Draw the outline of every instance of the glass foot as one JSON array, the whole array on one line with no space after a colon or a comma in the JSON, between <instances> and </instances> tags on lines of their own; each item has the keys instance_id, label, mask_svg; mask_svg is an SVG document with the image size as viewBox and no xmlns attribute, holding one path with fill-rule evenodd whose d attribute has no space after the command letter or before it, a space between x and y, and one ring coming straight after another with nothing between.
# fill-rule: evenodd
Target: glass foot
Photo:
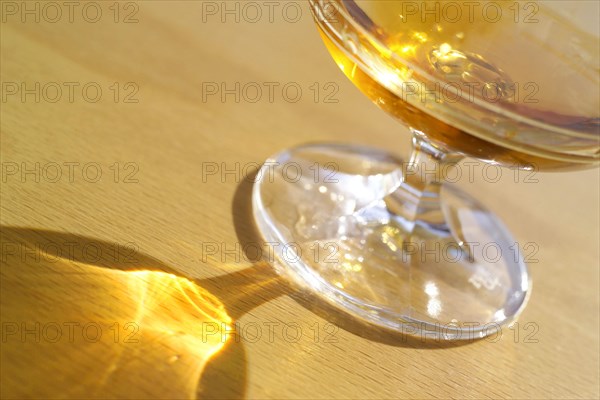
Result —
<instances>
[{"instance_id":1,"label":"glass foot","mask_svg":"<svg viewBox=\"0 0 600 400\"><path fill-rule=\"evenodd\" d=\"M450 340L471 339L497 333L502 325L515 319L526 303L531 286L526 266L516 243L495 216L471 197L449 184L442 184L438 204L438 223L431 223L431 216L436 214L436 208L428 204L426 217L409 218L399 209L416 209L405 206L412 189L405 181L406 163L383 151L356 146L319 144L298 147L281 153L266 161L257 176L253 194L253 208L258 228L274 253L274 263L278 272L342 310L364 321L405 334ZM416 202L432 202L422 196Z\"/></svg>"}]
</instances>

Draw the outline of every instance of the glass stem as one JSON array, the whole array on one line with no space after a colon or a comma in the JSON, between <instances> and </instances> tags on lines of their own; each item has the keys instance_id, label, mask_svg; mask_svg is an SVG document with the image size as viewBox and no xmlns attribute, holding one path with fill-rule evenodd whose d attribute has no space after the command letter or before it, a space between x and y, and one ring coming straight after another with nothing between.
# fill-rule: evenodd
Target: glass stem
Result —
<instances>
[{"instance_id":1,"label":"glass stem","mask_svg":"<svg viewBox=\"0 0 600 400\"><path fill-rule=\"evenodd\" d=\"M447 231L448 229L442 209L440 197L441 186L450 167L460 161L464 157L459 153L449 153L441 151L427 141L421 132L412 130L413 136L412 142L413 146L412 152L409 162L404 166L403 171L405 179L398 189L385 198L388 209L401 218L408 229L413 230L416 225L431 229Z\"/></svg>"}]
</instances>

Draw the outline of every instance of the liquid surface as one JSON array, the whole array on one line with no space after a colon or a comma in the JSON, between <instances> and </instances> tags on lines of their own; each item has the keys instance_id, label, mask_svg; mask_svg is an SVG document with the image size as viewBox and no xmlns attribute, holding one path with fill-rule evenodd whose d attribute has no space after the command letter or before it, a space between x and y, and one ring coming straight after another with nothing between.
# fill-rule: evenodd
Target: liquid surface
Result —
<instances>
[{"instance_id":1,"label":"liquid surface","mask_svg":"<svg viewBox=\"0 0 600 400\"><path fill-rule=\"evenodd\" d=\"M411 127L426 134L439 147L497 163L515 165L533 164L540 169L555 169L585 167L598 161L599 149L599 84L597 37L592 34L599 21L590 10L599 7L597 2L576 2L563 10L556 7L547 8L535 2L519 3L478 3L481 8L468 9L458 2L345 1L338 3L339 11L317 19L326 45L340 68L376 104ZM564 16L568 11L584 22L576 26ZM591 27L591 34L580 26ZM497 10L495 18L491 10Z\"/></svg>"}]
</instances>

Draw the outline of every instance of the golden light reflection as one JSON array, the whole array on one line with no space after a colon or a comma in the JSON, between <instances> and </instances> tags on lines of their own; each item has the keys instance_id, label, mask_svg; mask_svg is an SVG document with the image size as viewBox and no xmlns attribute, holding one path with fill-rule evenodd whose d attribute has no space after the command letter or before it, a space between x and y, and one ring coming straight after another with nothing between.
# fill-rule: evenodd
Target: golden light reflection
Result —
<instances>
[{"instance_id":1,"label":"golden light reflection","mask_svg":"<svg viewBox=\"0 0 600 400\"><path fill-rule=\"evenodd\" d=\"M411 34L412 39L416 40L420 43L424 43L428 41L429 39L427 33L419 31L416 31Z\"/></svg>"},{"instance_id":2,"label":"golden light reflection","mask_svg":"<svg viewBox=\"0 0 600 400\"><path fill-rule=\"evenodd\" d=\"M224 345L226 335L217 334L206 335L204 327L209 325L216 326L226 332L230 331L232 318L228 316L224 306L216 297L206 290L187 279L176 275L157 271L132 271L128 273L130 293L137 293L139 300L139 306L134 320L147 331L160 335L178 335L180 340L187 340L195 349L202 348L201 355L209 357Z\"/></svg>"},{"instance_id":3,"label":"golden light reflection","mask_svg":"<svg viewBox=\"0 0 600 400\"><path fill-rule=\"evenodd\" d=\"M136 398L195 398L199 380L208 360L223 348L232 330L232 320L221 301L209 291L188 279L164 272L143 270L129 271L95 266L75 261L54 258L48 263L43 256L23 263L20 257L9 258L2 268L2 322L15 327L15 333L7 336L2 347L2 360L12 367L2 373L18 373L19 379L7 379L9 385L25 381L36 382L51 373L55 378L46 385L29 385L7 386L5 392L28 398L64 397L68 398L113 397ZM143 385L131 384L143 380Z\"/></svg>"},{"instance_id":4,"label":"golden light reflection","mask_svg":"<svg viewBox=\"0 0 600 400\"><path fill-rule=\"evenodd\" d=\"M402 245L398 241L398 237L400 236L400 232L398 229L391 226L385 226L383 231L381 235L382 242L391 250L395 252L399 249L399 245Z\"/></svg>"},{"instance_id":5,"label":"golden light reflection","mask_svg":"<svg viewBox=\"0 0 600 400\"><path fill-rule=\"evenodd\" d=\"M452 47L451 45L447 43L443 43L440 47L439 52L440 50L440 56L445 56L452 51Z\"/></svg>"},{"instance_id":6,"label":"golden light reflection","mask_svg":"<svg viewBox=\"0 0 600 400\"><path fill-rule=\"evenodd\" d=\"M120 394L128 393L132 376L147 375L146 380L159 379L156 372L160 371L161 382L168 382L168 386L149 384L156 387L157 391L186 398L194 398L201 373L208 360L224 346L231 330L232 319L228 315L222 303L208 291L185 278L159 271L117 271L105 270L104 273L111 275L115 283L110 291L112 298L119 303L103 298L101 303L112 309L112 319L136 328L136 335L129 340L123 339L123 343L111 344L107 351L114 352L113 360L107 366L97 386L97 393L103 393L107 390Z\"/></svg>"},{"instance_id":7,"label":"golden light reflection","mask_svg":"<svg viewBox=\"0 0 600 400\"><path fill-rule=\"evenodd\" d=\"M355 78L357 69L357 64L354 64L350 73L350 78L353 79Z\"/></svg>"},{"instance_id":8,"label":"golden light reflection","mask_svg":"<svg viewBox=\"0 0 600 400\"><path fill-rule=\"evenodd\" d=\"M103 376L102 385L114 388L116 383L123 382L126 386L130 373L138 373L155 365L163 375L171 375L171 383L179 394L189 398L195 397L197 383L207 361L225 345L231 328L232 319L227 313L224 306L214 295L186 278L159 271L108 271L121 275L126 284L130 300L137 303L137 309L131 321L139 328L139 342L129 344L119 354ZM126 393L126 387L120 387L118 393Z\"/></svg>"},{"instance_id":9,"label":"golden light reflection","mask_svg":"<svg viewBox=\"0 0 600 400\"><path fill-rule=\"evenodd\" d=\"M398 74L388 71L377 71L377 77L376 77L379 82L386 87L391 87L400 86L403 82L401 78Z\"/></svg>"}]
</instances>

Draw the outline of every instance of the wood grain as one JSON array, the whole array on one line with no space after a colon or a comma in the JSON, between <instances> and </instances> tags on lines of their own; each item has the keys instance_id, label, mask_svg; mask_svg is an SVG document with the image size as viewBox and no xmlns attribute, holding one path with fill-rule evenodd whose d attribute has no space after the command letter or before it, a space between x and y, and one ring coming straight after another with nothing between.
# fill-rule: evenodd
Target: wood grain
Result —
<instances>
[{"instance_id":1,"label":"wood grain","mask_svg":"<svg viewBox=\"0 0 600 400\"><path fill-rule=\"evenodd\" d=\"M2 81L1 126L2 324L1 381L3 398L190 398L599 398L599 171L595 170L562 174L537 174L532 184L505 171L498 182L487 181L477 169L472 183L463 178L458 184L477 195L505 221L519 243L534 243L539 249L530 265L534 283L533 296L517 327L503 330L501 338L454 346L403 339L359 324L286 286L264 262L235 248L257 241L249 206L251 184L235 174L202 176L208 165L240 170L282 149L311 141L352 142L409 152L409 135L405 128L375 107L339 72L323 46L304 2L297 23L275 11L272 23L266 14L255 23L206 15L206 1L143 1L118 4L120 13L116 24L111 2L97 2L104 13L97 23L88 22L76 10L72 24L65 15L55 23L12 15L2 1L0 77ZM208 84L227 85L274 82L281 88L290 81L302 89L301 99L292 103L277 89L272 103L265 92L259 102L235 101L234 95L202 97ZM81 88L90 83L102 89L102 98L95 103L83 97ZM241 332L223 345L224 324L236 323ZM127 322L138 324L137 343L125 342ZM22 82L32 89L40 82L40 102L31 93L21 97ZM84 325L99 324L103 337L94 342L93 327L83 333ZM333 103L324 101L329 81L337 88ZM69 101L66 82L77 83L73 102ZM53 104L53 83L63 87L62 96ZM62 336L52 344L53 324L62 327ZM213 245L235 251L207 254ZM65 323L78 323L70 341ZM202 337L208 326L217 327L217 334ZM300 338L294 337L293 323L302 330ZM134 10L135 23L122 22ZM321 89L315 100L314 83ZM56 180L56 164L63 174ZM15 82L20 92L10 94ZM35 171L22 175L24 167ZM257 325L263 333L256 339Z\"/></svg>"}]
</instances>

